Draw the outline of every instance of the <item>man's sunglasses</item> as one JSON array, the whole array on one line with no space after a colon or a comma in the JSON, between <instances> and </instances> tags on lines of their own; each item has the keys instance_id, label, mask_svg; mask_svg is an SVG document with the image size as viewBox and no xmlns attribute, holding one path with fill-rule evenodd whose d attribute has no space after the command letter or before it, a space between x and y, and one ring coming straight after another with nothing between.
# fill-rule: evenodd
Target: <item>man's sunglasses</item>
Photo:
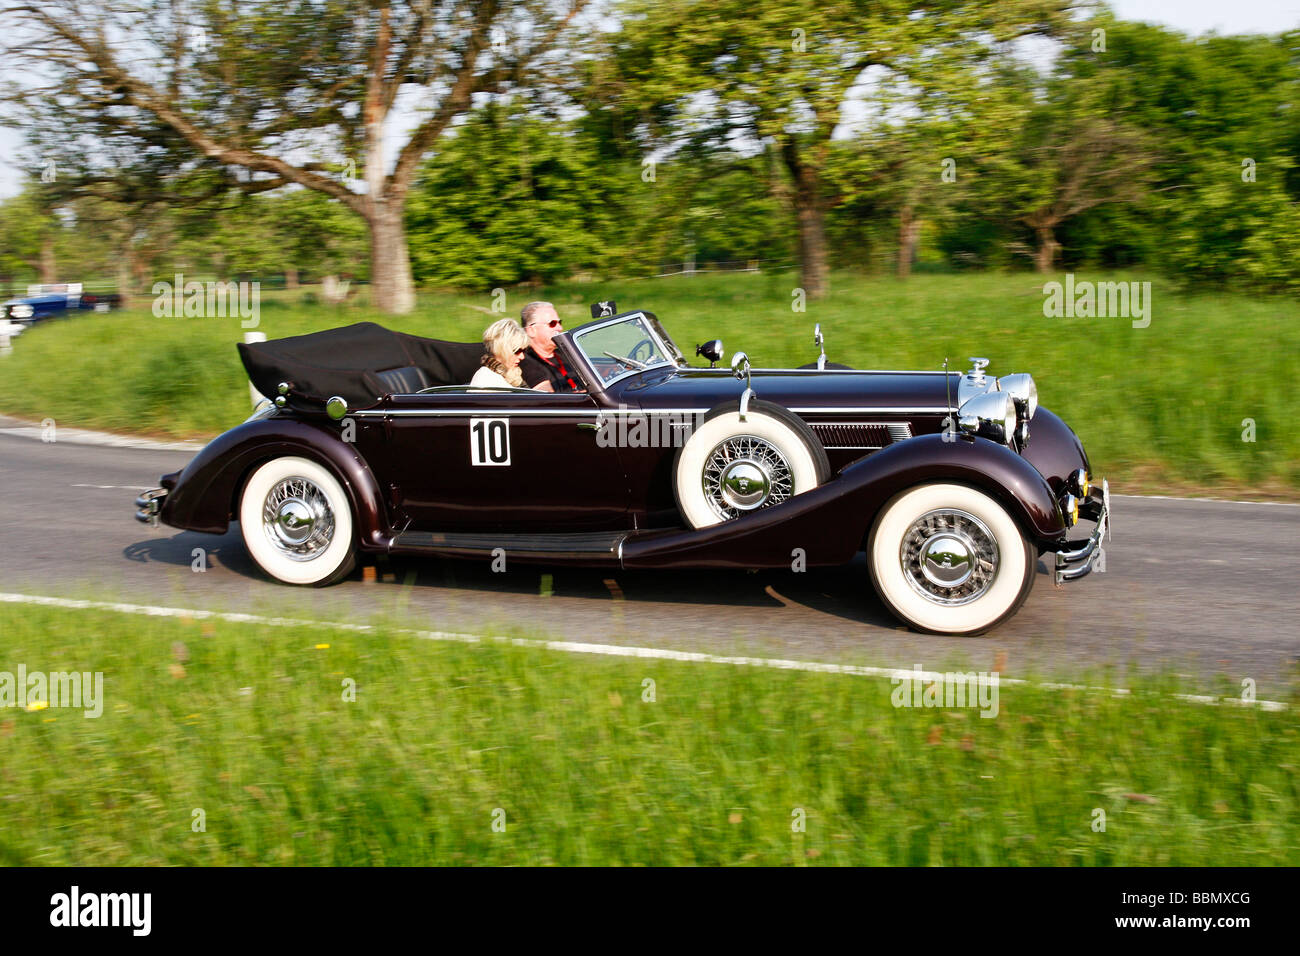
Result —
<instances>
[{"instance_id":1,"label":"man's sunglasses","mask_svg":"<svg viewBox=\"0 0 1300 956\"><path fill-rule=\"evenodd\" d=\"M550 320L547 324L551 329L558 328L562 325L562 320L557 318L558 319ZM530 325L535 324L541 324L535 322L534 323L530 323Z\"/></svg>"}]
</instances>

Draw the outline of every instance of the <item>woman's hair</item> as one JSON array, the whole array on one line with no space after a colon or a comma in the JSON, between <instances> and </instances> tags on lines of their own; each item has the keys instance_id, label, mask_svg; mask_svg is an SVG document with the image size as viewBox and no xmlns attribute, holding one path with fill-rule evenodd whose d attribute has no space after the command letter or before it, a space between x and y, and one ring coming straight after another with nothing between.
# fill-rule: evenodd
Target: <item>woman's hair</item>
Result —
<instances>
[{"instance_id":1,"label":"woman's hair","mask_svg":"<svg viewBox=\"0 0 1300 956\"><path fill-rule=\"evenodd\" d=\"M516 320L509 318L504 318L492 324L485 330L483 337L485 352L481 364L504 376L510 384L516 387L523 387L522 374L517 366L513 368L506 368L505 359L519 349L527 347L529 342L528 336Z\"/></svg>"}]
</instances>

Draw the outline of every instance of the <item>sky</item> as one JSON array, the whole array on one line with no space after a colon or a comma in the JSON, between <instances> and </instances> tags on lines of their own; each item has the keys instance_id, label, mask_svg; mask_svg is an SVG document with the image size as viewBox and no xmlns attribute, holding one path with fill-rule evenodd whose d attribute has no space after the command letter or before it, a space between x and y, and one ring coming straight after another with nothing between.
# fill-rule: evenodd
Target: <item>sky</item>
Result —
<instances>
[{"instance_id":1,"label":"sky","mask_svg":"<svg viewBox=\"0 0 1300 956\"><path fill-rule=\"evenodd\" d=\"M1213 31L1221 34L1276 33L1300 26L1300 0L1170 0L1110 0L1110 6L1121 19L1156 23L1194 36ZM0 199L12 196L20 190L22 173L14 162L23 146L20 135L14 130L0 127ZM400 122L400 117L394 115L393 121Z\"/></svg>"}]
</instances>

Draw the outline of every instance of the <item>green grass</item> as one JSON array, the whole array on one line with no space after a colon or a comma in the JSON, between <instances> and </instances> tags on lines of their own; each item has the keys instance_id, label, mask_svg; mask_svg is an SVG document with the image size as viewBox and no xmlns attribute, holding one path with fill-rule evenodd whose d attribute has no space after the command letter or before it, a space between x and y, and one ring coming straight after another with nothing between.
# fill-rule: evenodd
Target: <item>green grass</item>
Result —
<instances>
[{"instance_id":1,"label":"green grass","mask_svg":"<svg viewBox=\"0 0 1300 956\"><path fill-rule=\"evenodd\" d=\"M1142 686L1131 697L1003 686L995 720L972 711L893 708L887 679L565 654L500 642L439 643L379 630L367 633L182 620L7 605L0 607L5 649L0 669L103 671L105 708L97 720L67 709L0 710L0 865L481 864L717 864L1295 865L1300 862L1300 720L1296 712L1199 705L1170 699L1168 682ZM342 700L345 678L356 681L356 702ZM655 680L656 701L642 701L644 679ZM1107 813L1105 833L1091 829L1098 807ZM806 813L806 832L791 830L795 810ZM192 829L196 807L204 810L206 830ZM504 810L505 832L491 827L496 809Z\"/></svg>"},{"instance_id":2,"label":"green grass","mask_svg":"<svg viewBox=\"0 0 1300 956\"><path fill-rule=\"evenodd\" d=\"M655 311L688 354L705 338L722 337L729 351L746 350L757 367L797 365L816 358L810 337L814 321L823 324L830 358L861 368L938 368L946 355L960 369L971 355L989 356L993 374L1027 370L1036 376L1043 405L1063 415L1081 435L1098 471L1111 477L1117 490L1215 492L1295 498L1300 486L1300 430L1287 424L1290 393L1300 374L1300 303L1285 298L1231 294L1190 294L1156 280L1151 325L1137 330L1123 318L1045 319L1041 277L1029 275L919 275L907 280L835 275L832 296L797 315L791 309L792 274L731 274L509 291L509 315L532 297L556 300L570 327L587 317L587 303L600 297ZM0 411L65 424L180 437L211 436L242 420L249 408L247 384L233 344L244 334L237 318L156 319L151 315L147 307L116 316L85 316L38 326L16 341L14 354L0 361ZM337 307L303 305L290 292L264 295L260 328L273 338L368 319L433 337L475 341L490 320L491 295L423 294L416 313L397 319L380 318L363 304ZM1148 275L1079 274L1092 281L1149 279ZM1254 419L1256 441L1243 441L1244 419Z\"/></svg>"}]
</instances>

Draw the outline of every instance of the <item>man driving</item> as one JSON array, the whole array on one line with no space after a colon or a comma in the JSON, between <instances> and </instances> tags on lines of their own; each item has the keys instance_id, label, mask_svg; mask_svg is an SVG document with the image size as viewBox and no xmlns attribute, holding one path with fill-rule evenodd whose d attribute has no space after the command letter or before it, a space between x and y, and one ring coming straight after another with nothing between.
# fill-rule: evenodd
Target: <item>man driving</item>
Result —
<instances>
[{"instance_id":1,"label":"man driving","mask_svg":"<svg viewBox=\"0 0 1300 956\"><path fill-rule=\"evenodd\" d=\"M567 368L553 341L553 336L562 331L562 321L552 303L541 301L529 303L522 308L520 321L529 340L529 346L519 367L526 385L543 391L566 392L583 391Z\"/></svg>"}]
</instances>

